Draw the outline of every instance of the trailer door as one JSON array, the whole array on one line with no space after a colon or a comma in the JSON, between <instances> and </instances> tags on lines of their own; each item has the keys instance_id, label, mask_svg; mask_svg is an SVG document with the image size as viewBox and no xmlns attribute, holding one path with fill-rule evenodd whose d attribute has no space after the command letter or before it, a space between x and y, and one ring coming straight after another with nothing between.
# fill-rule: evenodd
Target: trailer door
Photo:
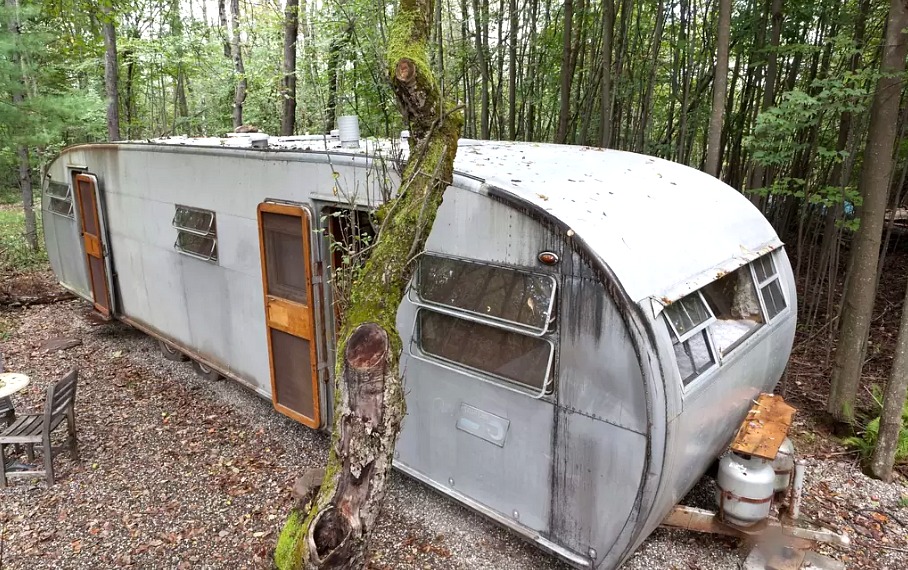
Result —
<instances>
[{"instance_id":1,"label":"trailer door","mask_svg":"<svg viewBox=\"0 0 908 570\"><path fill-rule=\"evenodd\" d=\"M259 204L258 210L266 326L270 362L272 395L274 406L278 411L312 428L319 428L321 424L319 387L317 369L316 336L312 276L309 211L299 206L269 203Z\"/></svg>"},{"instance_id":2,"label":"trailer door","mask_svg":"<svg viewBox=\"0 0 908 570\"><path fill-rule=\"evenodd\" d=\"M111 312L111 300L110 283L108 271L106 249L103 239L104 234L101 214L98 202L98 188L97 179L94 175L83 173L75 173L73 178L81 224L81 235L83 242L94 308L103 316L109 317Z\"/></svg>"}]
</instances>

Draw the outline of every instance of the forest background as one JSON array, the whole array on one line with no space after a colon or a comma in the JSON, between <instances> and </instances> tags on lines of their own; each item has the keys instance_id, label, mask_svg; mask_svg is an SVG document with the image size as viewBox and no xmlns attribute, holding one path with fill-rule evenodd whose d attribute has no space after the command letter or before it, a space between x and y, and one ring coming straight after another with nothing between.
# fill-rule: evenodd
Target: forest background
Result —
<instances>
[{"instance_id":1,"label":"forest background","mask_svg":"<svg viewBox=\"0 0 908 570\"><path fill-rule=\"evenodd\" d=\"M464 105L464 137L601 146L659 156L709 172L745 194L764 213L787 244L799 287L799 326L794 358L782 386L802 405L827 412L830 425L855 436L848 442L866 455L871 472L889 479L892 462L908 461L908 408L904 405L908 374L908 317L899 322L908 256L901 249L908 213L901 209L908 186L908 109L904 79L908 21L906 1L827 0L437 0L430 58L446 98ZM328 132L341 114L357 114L364 136L396 137L404 127L387 78L385 52L395 3L378 0L5 0L0 9L0 201L22 207L0 209L0 274L42 265L40 226L34 208L44 167L64 145L107 140L140 140L167 135L220 136L244 124L274 135ZM683 218L672 231L684 232Z\"/></svg>"}]
</instances>

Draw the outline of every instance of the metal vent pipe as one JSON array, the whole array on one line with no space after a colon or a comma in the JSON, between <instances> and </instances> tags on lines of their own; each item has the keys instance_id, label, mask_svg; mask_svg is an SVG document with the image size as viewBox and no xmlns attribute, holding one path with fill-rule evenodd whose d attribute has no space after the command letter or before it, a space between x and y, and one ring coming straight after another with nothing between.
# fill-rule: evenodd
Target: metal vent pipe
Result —
<instances>
[{"instance_id":1,"label":"metal vent pipe","mask_svg":"<svg viewBox=\"0 0 908 570\"><path fill-rule=\"evenodd\" d=\"M359 148L360 133L358 118L356 115L339 116L337 122L340 140L342 148Z\"/></svg>"}]
</instances>

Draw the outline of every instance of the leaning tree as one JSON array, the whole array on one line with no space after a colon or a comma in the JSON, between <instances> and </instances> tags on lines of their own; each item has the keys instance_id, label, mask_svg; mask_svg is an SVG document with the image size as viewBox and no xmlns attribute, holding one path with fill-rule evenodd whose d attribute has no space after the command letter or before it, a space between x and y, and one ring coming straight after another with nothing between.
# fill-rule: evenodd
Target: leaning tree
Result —
<instances>
[{"instance_id":1,"label":"leaning tree","mask_svg":"<svg viewBox=\"0 0 908 570\"><path fill-rule=\"evenodd\" d=\"M294 506L279 538L274 561L281 570L306 569L362 568L365 564L369 537L380 511L405 404L398 363L402 344L395 327L396 313L412 273L414 259L422 250L446 187L452 181L453 167L462 121L460 113L445 102L429 65L427 45L434 15L434 0L401 0L393 22L387 52L390 81L401 112L410 129L410 152L396 197L382 208L381 229L369 257L354 279L338 344L333 434L327 466L320 484Z\"/></svg>"}]
</instances>

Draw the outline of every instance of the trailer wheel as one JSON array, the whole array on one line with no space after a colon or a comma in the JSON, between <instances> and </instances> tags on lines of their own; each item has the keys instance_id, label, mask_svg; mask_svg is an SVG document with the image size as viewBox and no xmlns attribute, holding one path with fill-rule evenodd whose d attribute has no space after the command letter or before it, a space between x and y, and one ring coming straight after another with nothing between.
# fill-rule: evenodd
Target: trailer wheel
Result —
<instances>
[{"instance_id":1,"label":"trailer wheel","mask_svg":"<svg viewBox=\"0 0 908 570\"><path fill-rule=\"evenodd\" d=\"M210 368L204 364L200 362L193 360L192 362L192 366L196 373L203 378L210 381L217 381L223 378L220 373Z\"/></svg>"},{"instance_id":2,"label":"trailer wheel","mask_svg":"<svg viewBox=\"0 0 908 570\"><path fill-rule=\"evenodd\" d=\"M172 345L162 340L158 340L159 349L165 359L177 362L181 362L189 360L189 358Z\"/></svg>"}]
</instances>

